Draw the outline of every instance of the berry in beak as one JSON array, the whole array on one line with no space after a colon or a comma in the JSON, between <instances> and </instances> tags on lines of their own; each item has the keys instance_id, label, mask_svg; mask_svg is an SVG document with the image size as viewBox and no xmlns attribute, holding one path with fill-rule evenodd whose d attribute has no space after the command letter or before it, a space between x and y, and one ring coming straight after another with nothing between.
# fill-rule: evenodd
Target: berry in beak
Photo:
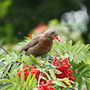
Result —
<instances>
[{"instance_id":1,"label":"berry in beak","mask_svg":"<svg viewBox=\"0 0 90 90\"><path fill-rule=\"evenodd\" d=\"M60 42L60 37L55 35L54 34L54 38L59 42Z\"/></svg>"}]
</instances>

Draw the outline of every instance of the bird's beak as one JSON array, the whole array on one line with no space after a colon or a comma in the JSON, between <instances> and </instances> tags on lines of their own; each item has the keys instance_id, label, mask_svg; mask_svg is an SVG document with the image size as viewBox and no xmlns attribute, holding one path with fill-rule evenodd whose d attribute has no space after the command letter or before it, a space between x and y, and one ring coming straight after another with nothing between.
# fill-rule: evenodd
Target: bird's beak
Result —
<instances>
[{"instance_id":1,"label":"bird's beak","mask_svg":"<svg viewBox=\"0 0 90 90\"><path fill-rule=\"evenodd\" d=\"M55 35L54 36L55 40L59 42L60 42L60 37Z\"/></svg>"}]
</instances>

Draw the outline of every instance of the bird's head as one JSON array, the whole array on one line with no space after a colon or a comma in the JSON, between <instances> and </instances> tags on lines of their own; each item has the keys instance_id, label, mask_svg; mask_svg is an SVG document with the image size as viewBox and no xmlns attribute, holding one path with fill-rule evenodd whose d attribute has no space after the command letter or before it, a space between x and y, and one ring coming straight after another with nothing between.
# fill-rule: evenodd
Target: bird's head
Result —
<instances>
[{"instance_id":1,"label":"bird's head","mask_svg":"<svg viewBox=\"0 0 90 90\"><path fill-rule=\"evenodd\" d=\"M60 43L59 35L58 37L59 34L54 30L48 30L44 32L45 37L53 40L54 39L58 40Z\"/></svg>"}]
</instances>

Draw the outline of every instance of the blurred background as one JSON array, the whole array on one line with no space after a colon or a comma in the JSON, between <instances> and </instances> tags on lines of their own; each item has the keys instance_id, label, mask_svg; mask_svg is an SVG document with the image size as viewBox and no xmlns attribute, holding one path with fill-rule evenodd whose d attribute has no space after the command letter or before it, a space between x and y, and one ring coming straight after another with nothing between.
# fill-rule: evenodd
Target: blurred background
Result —
<instances>
[{"instance_id":1,"label":"blurred background","mask_svg":"<svg viewBox=\"0 0 90 90\"><path fill-rule=\"evenodd\" d=\"M49 28L57 30L59 32L61 40L61 42L66 41L73 40L74 43L78 41L80 41L85 44L90 43L90 19L89 21L90 13L90 0L0 0L0 44L5 45L10 45L9 47L12 45L17 43L23 40L25 36L32 37L32 34L36 34L41 33L48 29Z\"/></svg>"}]
</instances>

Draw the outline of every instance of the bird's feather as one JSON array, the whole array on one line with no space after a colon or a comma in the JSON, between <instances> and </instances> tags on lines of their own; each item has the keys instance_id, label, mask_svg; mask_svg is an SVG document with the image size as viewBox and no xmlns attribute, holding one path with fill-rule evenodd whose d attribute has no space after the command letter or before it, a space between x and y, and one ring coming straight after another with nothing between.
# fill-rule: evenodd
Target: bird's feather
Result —
<instances>
[{"instance_id":1,"label":"bird's feather","mask_svg":"<svg viewBox=\"0 0 90 90\"><path fill-rule=\"evenodd\" d=\"M34 46L38 44L40 36L39 38L39 35L37 36L28 42L28 44L27 44L21 49L20 54L24 49L26 52L27 49Z\"/></svg>"}]
</instances>

